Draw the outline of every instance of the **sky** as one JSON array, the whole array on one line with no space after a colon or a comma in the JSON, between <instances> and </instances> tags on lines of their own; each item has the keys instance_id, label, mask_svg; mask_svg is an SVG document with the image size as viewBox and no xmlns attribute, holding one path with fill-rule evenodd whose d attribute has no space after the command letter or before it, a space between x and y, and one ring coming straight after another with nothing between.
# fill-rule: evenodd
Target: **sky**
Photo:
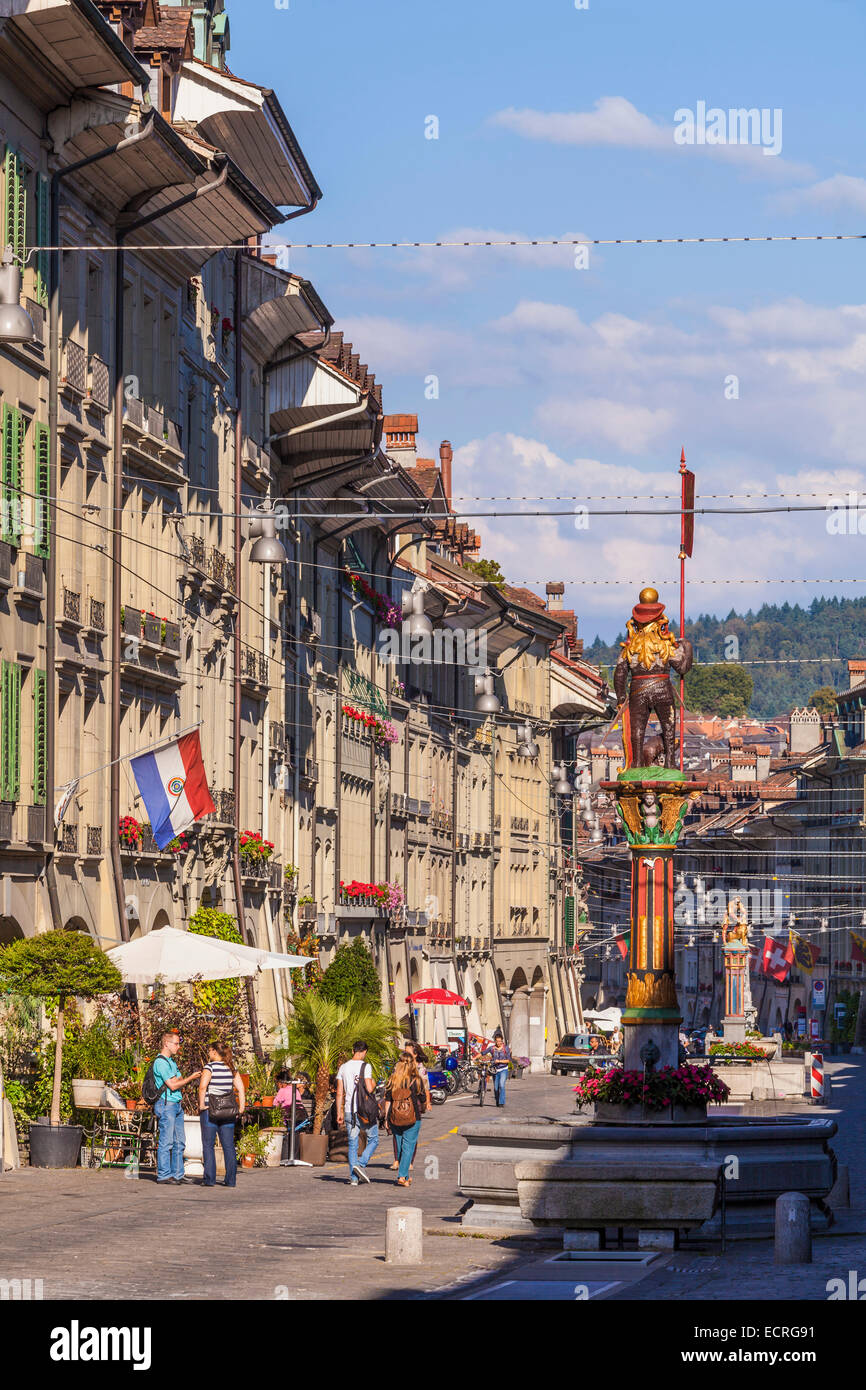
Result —
<instances>
[{"instance_id":1,"label":"sky","mask_svg":"<svg viewBox=\"0 0 866 1390\"><path fill-rule=\"evenodd\" d=\"M672 615L678 610L679 517L635 515L640 509L678 506L680 447L697 477L698 507L815 506L817 511L698 515L694 556L688 565L687 612L723 615L765 602L809 602L816 594L861 596L866 523L866 243L830 240L819 242L592 247L583 266L570 248L292 250L290 268L312 280L342 330L383 385L385 410L418 413L422 453L435 457L443 437L454 444L454 505L481 534L483 556L498 560L510 581L543 591L546 580L564 580L584 639L615 636L644 585L657 586ZM288 224L287 238L320 242L844 234L866 232L866 168L862 140L862 62L866 44L866 7L853 0L705 4L556 0L372 0L230 0L232 71L275 90L325 195L314 213ZM766 113L755 143L740 143L727 113L744 107ZM828 512L829 498L864 509ZM480 501L523 497L580 501Z\"/></svg>"}]
</instances>

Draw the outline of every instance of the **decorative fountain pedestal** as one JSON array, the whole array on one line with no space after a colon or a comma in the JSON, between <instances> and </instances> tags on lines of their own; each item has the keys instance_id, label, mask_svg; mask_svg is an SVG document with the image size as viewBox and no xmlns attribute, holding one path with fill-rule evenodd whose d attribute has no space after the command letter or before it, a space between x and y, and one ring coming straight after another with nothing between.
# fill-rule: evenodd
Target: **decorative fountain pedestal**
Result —
<instances>
[{"instance_id":1,"label":"decorative fountain pedestal","mask_svg":"<svg viewBox=\"0 0 866 1390\"><path fill-rule=\"evenodd\" d=\"M725 1042L740 1043L746 1040L747 1020L746 1016L748 977L748 925L741 913L741 905L738 898L735 902L734 922L730 920L732 914L730 908L723 925L723 957L725 996L725 1014L723 1018L723 1034Z\"/></svg>"},{"instance_id":2,"label":"decorative fountain pedestal","mask_svg":"<svg viewBox=\"0 0 866 1390\"><path fill-rule=\"evenodd\" d=\"M603 1246L607 1227L637 1230L639 1244L671 1249L684 1231L699 1230L702 1237L716 1234L725 1208L730 1236L773 1234L775 1199L787 1190L809 1195L814 1230L833 1221L824 1201L835 1181L836 1161L828 1142L837 1129L833 1120L796 1115L754 1120L726 1114L707 1119L706 1098L726 1094L705 1067L680 1067L674 943L674 855L690 799L706 787L675 768L676 712L669 668L682 676L692 667L691 645L671 635L656 590L644 590L628 624L628 637L614 675L627 764L615 782L600 784L613 798L631 850L631 894L623 1070L583 1078L583 1100L597 1098L593 1121L574 1116L494 1121L460 1128L469 1145L460 1162L460 1191L473 1201L461 1220L468 1229L536 1233L567 1232L570 1246ZM727 1021L745 1031L747 937L739 942L734 931L726 943ZM644 744L650 714L662 725L661 750ZM662 751L666 766L649 765Z\"/></svg>"}]
</instances>

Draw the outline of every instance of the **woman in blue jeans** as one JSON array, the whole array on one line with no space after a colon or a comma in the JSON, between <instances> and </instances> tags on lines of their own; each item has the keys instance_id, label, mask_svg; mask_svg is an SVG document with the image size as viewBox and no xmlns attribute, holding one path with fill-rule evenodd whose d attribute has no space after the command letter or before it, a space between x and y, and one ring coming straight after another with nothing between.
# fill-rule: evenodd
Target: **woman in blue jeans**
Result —
<instances>
[{"instance_id":1,"label":"woman in blue jeans","mask_svg":"<svg viewBox=\"0 0 866 1390\"><path fill-rule=\"evenodd\" d=\"M385 1126L390 1129L396 1141L399 1168L397 1184L404 1187L411 1185L410 1168L417 1144L422 1113L431 1108L429 1093L420 1074L412 1045L406 1047L389 1079L385 1094Z\"/></svg>"},{"instance_id":2,"label":"woman in blue jeans","mask_svg":"<svg viewBox=\"0 0 866 1390\"><path fill-rule=\"evenodd\" d=\"M199 1113L201 1129L204 1172L203 1185L209 1187L216 1186L216 1166L215 1143L218 1135L225 1159L225 1187L236 1187L237 1163L235 1144L235 1119L245 1112L245 1094L242 1080L234 1065L230 1045L215 1040L208 1044L208 1062L202 1072L199 1087ZM223 1119L218 1117L220 1106L225 1109L236 1095L236 1105L228 1107L235 1112ZM216 1118L211 1117L212 1110Z\"/></svg>"}]
</instances>

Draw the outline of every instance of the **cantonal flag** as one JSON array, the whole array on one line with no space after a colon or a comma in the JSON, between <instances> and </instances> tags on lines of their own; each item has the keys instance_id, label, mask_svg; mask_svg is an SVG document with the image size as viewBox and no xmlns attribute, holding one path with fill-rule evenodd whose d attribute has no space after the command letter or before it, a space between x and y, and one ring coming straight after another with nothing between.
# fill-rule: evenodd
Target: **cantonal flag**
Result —
<instances>
[{"instance_id":1,"label":"cantonal flag","mask_svg":"<svg viewBox=\"0 0 866 1390\"><path fill-rule=\"evenodd\" d=\"M798 968L811 974L815 966L820 959L820 950L818 946L805 940L796 931L790 931L790 941L793 951L794 962Z\"/></svg>"},{"instance_id":2,"label":"cantonal flag","mask_svg":"<svg viewBox=\"0 0 866 1390\"><path fill-rule=\"evenodd\" d=\"M794 958L793 948L789 943L781 942L770 936L765 936L762 957L762 966L763 972L780 982L784 982L787 978Z\"/></svg>"},{"instance_id":3,"label":"cantonal flag","mask_svg":"<svg viewBox=\"0 0 866 1390\"><path fill-rule=\"evenodd\" d=\"M866 936L852 931L849 932L852 942L851 951L852 960L862 963L866 963Z\"/></svg>"},{"instance_id":4,"label":"cantonal flag","mask_svg":"<svg viewBox=\"0 0 866 1390\"><path fill-rule=\"evenodd\" d=\"M199 734L196 730L157 750L132 759L131 764L140 791L145 803L155 842L161 850L166 848L176 836L215 808L208 789L200 745Z\"/></svg>"},{"instance_id":5,"label":"cantonal flag","mask_svg":"<svg viewBox=\"0 0 866 1390\"><path fill-rule=\"evenodd\" d=\"M630 929L621 935L615 935L614 940L617 947L623 959L627 959L630 947Z\"/></svg>"}]
</instances>

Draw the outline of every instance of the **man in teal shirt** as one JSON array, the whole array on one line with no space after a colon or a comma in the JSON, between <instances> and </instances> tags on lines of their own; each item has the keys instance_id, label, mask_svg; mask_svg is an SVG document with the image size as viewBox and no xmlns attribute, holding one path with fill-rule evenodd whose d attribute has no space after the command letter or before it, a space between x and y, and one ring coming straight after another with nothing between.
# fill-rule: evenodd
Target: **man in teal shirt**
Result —
<instances>
[{"instance_id":1,"label":"man in teal shirt","mask_svg":"<svg viewBox=\"0 0 866 1390\"><path fill-rule=\"evenodd\" d=\"M185 1146L184 1121L181 1091L184 1086L201 1075L200 1070L183 1077L175 1059L180 1047L180 1037L175 1031L163 1034L161 1051L154 1062L153 1071L156 1082L160 1089L160 1095L154 1105L154 1112L158 1120L157 1183L181 1185L184 1181L184 1150Z\"/></svg>"}]
</instances>

